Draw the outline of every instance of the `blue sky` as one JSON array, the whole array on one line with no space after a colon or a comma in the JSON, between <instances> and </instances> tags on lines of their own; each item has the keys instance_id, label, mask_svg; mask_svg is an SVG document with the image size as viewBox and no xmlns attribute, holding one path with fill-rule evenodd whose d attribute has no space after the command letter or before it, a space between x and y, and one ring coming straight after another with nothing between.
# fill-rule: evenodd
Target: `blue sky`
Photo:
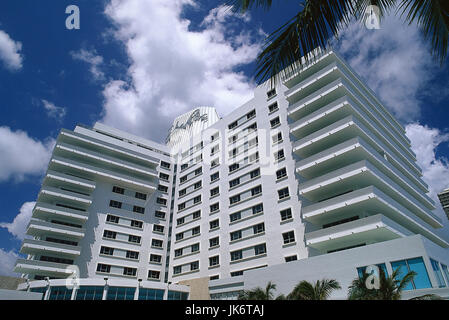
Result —
<instances>
[{"instance_id":1,"label":"blue sky","mask_svg":"<svg viewBox=\"0 0 449 320\"><path fill-rule=\"evenodd\" d=\"M0 2L0 201L0 274L9 274L18 252L23 234L56 138L60 128L72 129L79 123L90 125L97 121L162 142L173 118L177 115L199 105L215 106L222 116L249 100L255 84L252 79L255 59L263 44L263 38L298 11L298 1L281 1L268 12L258 9L243 16L233 14L222 6L223 1L167 0L20 0L5 0ZM416 26L405 26L394 17L387 17L379 30L367 30L359 23L352 23L334 46L405 126L433 198L440 190L449 186L449 84L448 63L441 67L433 61ZM67 31L65 8L72 4L78 5L81 12L81 29Z\"/></svg>"}]
</instances>

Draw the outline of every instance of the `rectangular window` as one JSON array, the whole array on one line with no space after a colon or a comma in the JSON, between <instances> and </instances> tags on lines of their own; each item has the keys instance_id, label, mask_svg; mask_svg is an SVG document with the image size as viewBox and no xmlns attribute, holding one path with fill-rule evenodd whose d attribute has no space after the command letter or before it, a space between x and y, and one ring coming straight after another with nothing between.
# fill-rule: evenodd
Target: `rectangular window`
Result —
<instances>
[{"instance_id":1,"label":"rectangular window","mask_svg":"<svg viewBox=\"0 0 449 320\"><path fill-rule=\"evenodd\" d=\"M201 195L199 195L193 198L193 203L196 204L201 202Z\"/></svg>"},{"instance_id":2,"label":"rectangular window","mask_svg":"<svg viewBox=\"0 0 449 320\"><path fill-rule=\"evenodd\" d=\"M209 240L209 244L210 248L215 247L219 245L219 237L214 237L216 238L213 238Z\"/></svg>"},{"instance_id":3,"label":"rectangular window","mask_svg":"<svg viewBox=\"0 0 449 320\"><path fill-rule=\"evenodd\" d=\"M140 214L144 214L145 212L145 208L138 206L133 206L133 212L140 213Z\"/></svg>"},{"instance_id":4,"label":"rectangular window","mask_svg":"<svg viewBox=\"0 0 449 320\"><path fill-rule=\"evenodd\" d=\"M262 204L258 204L253 207L252 208L252 212L253 216L255 214L257 214L263 211L263 204L261 203Z\"/></svg>"},{"instance_id":5,"label":"rectangular window","mask_svg":"<svg viewBox=\"0 0 449 320\"><path fill-rule=\"evenodd\" d=\"M187 191L187 189L183 189L179 191L179 197L181 197L185 195L186 195Z\"/></svg>"},{"instance_id":6,"label":"rectangular window","mask_svg":"<svg viewBox=\"0 0 449 320\"><path fill-rule=\"evenodd\" d=\"M240 195L234 195L236 196L232 196L230 199L230 203L231 205L240 201Z\"/></svg>"},{"instance_id":7,"label":"rectangular window","mask_svg":"<svg viewBox=\"0 0 449 320\"><path fill-rule=\"evenodd\" d=\"M182 270L181 266L174 266L173 269L173 274L180 274Z\"/></svg>"},{"instance_id":8,"label":"rectangular window","mask_svg":"<svg viewBox=\"0 0 449 320\"><path fill-rule=\"evenodd\" d=\"M181 170L184 170L188 168L189 164L187 163L181 165Z\"/></svg>"},{"instance_id":9,"label":"rectangular window","mask_svg":"<svg viewBox=\"0 0 449 320\"><path fill-rule=\"evenodd\" d=\"M209 260L209 266L218 266L219 264L219 256L213 256L215 257L210 257Z\"/></svg>"},{"instance_id":10,"label":"rectangular window","mask_svg":"<svg viewBox=\"0 0 449 320\"><path fill-rule=\"evenodd\" d=\"M264 224L265 223L262 223L258 224L254 226L253 227L253 233L256 234L261 233L265 231Z\"/></svg>"},{"instance_id":11,"label":"rectangular window","mask_svg":"<svg viewBox=\"0 0 449 320\"><path fill-rule=\"evenodd\" d=\"M122 202L117 201L113 200L110 200L110 202L109 206L115 208L119 208L119 210L122 206Z\"/></svg>"},{"instance_id":12,"label":"rectangular window","mask_svg":"<svg viewBox=\"0 0 449 320\"><path fill-rule=\"evenodd\" d=\"M132 220L131 221L131 227L142 229L143 227L143 223L142 221Z\"/></svg>"},{"instance_id":13,"label":"rectangular window","mask_svg":"<svg viewBox=\"0 0 449 320\"><path fill-rule=\"evenodd\" d=\"M279 109L278 107L278 103L276 102L268 106L269 112L270 113L277 111Z\"/></svg>"},{"instance_id":14,"label":"rectangular window","mask_svg":"<svg viewBox=\"0 0 449 320\"><path fill-rule=\"evenodd\" d=\"M152 239L152 247L161 248L163 247L163 241L161 240L156 239Z\"/></svg>"},{"instance_id":15,"label":"rectangular window","mask_svg":"<svg viewBox=\"0 0 449 320\"><path fill-rule=\"evenodd\" d=\"M170 163L169 163L162 161L161 162L161 167L168 169L170 169L170 165L171 167Z\"/></svg>"},{"instance_id":16,"label":"rectangular window","mask_svg":"<svg viewBox=\"0 0 449 320\"><path fill-rule=\"evenodd\" d=\"M160 271L150 270L149 270L148 274L148 278L151 279L159 279L160 277Z\"/></svg>"},{"instance_id":17,"label":"rectangular window","mask_svg":"<svg viewBox=\"0 0 449 320\"><path fill-rule=\"evenodd\" d=\"M184 238L184 234L182 231L181 233L177 233L176 236L176 240L179 241L177 240L182 240Z\"/></svg>"},{"instance_id":18,"label":"rectangular window","mask_svg":"<svg viewBox=\"0 0 449 320\"><path fill-rule=\"evenodd\" d=\"M234 128L238 126L238 122L236 121L232 122L232 123L228 125L228 129L231 130Z\"/></svg>"},{"instance_id":19,"label":"rectangular window","mask_svg":"<svg viewBox=\"0 0 449 320\"><path fill-rule=\"evenodd\" d=\"M153 225L153 231L156 232L163 233L164 231L164 226L158 225Z\"/></svg>"},{"instance_id":20,"label":"rectangular window","mask_svg":"<svg viewBox=\"0 0 449 320\"><path fill-rule=\"evenodd\" d=\"M239 169L239 164L237 163L235 163L229 166L229 172L232 172L238 169Z\"/></svg>"},{"instance_id":21,"label":"rectangular window","mask_svg":"<svg viewBox=\"0 0 449 320\"><path fill-rule=\"evenodd\" d=\"M190 265L190 269L191 271L198 270L199 268L199 261L194 261L196 262L192 262Z\"/></svg>"},{"instance_id":22,"label":"rectangular window","mask_svg":"<svg viewBox=\"0 0 449 320\"><path fill-rule=\"evenodd\" d=\"M147 198L147 194L138 192L135 193L135 198L143 200L146 200Z\"/></svg>"},{"instance_id":23,"label":"rectangular window","mask_svg":"<svg viewBox=\"0 0 449 320\"><path fill-rule=\"evenodd\" d=\"M130 235L129 234L128 241L128 242L135 243L139 243L141 242L141 238L140 236Z\"/></svg>"},{"instance_id":24,"label":"rectangular window","mask_svg":"<svg viewBox=\"0 0 449 320\"><path fill-rule=\"evenodd\" d=\"M113 256L114 250L114 248L113 248L102 246L100 250L100 254Z\"/></svg>"},{"instance_id":25,"label":"rectangular window","mask_svg":"<svg viewBox=\"0 0 449 320\"><path fill-rule=\"evenodd\" d=\"M235 178L237 179L234 179L230 181L229 182L230 188L232 188L240 184L240 178Z\"/></svg>"},{"instance_id":26,"label":"rectangular window","mask_svg":"<svg viewBox=\"0 0 449 320\"><path fill-rule=\"evenodd\" d=\"M179 257L183 255L183 250L182 248L180 249L176 249L175 252L175 257Z\"/></svg>"},{"instance_id":27,"label":"rectangular window","mask_svg":"<svg viewBox=\"0 0 449 320\"><path fill-rule=\"evenodd\" d=\"M287 186L286 188L284 188L280 190L278 190L279 200L281 200L289 197L289 191Z\"/></svg>"},{"instance_id":28,"label":"rectangular window","mask_svg":"<svg viewBox=\"0 0 449 320\"><path fill-rule=\"evenodd\" d=\"M269 99L275 96L276 94L276 89L272 89L268 91L267 94L267 98Z\"/></svg>"},{"instance_id":29,"label":"rectangular window","mask_svg":"<svg viewBox=\"0 0 449 320\"><path fill-rule=\"evenodd\" d=\"M165 219L165 213L161 211L155 211L155 217L162 219Z\"/></svg>"},{"instance_id":30,"label":"rectangular window","mask_svg":"<svg viewBox=\"0 0 449 320\"><path fill-rule=\"evenodd\" d=\"M113 186L112 192L120 194L122 194L123 196L125 189L117 186Z\"/></svg>"},{"instance_id":31,"label":"rectangular window","mask_svg":"<svg viewBox=\"0 0 449 320\"><path fill-rule=\"evenodd\" d=\"M200 234L200 227L198 226L192 229L192 235L195 235Z\"/></svg>"},{"instance_id":32,"label":"rectangular window","mask_svg":"<svg viewBox=\"0 0 449 320\"><path fill-rule=\"evenodd\" d=\"M126 251L126 258L136 260L138 260L139 256L139 252L131 251L127 250L129 251Z\"/></svg>"},{"instance_id":33,"label":"rectangular window","mask_svg":"<svg viewBox=\"0 0 449 320\"><path fill-rule=\"evenodd\" d=\"M161 263L162 257L163 256L152 254L150 256L150 262L157 263Z\"/></svg>"},{"instance_id":34,"label":"rectangular window","mask_svg":"<svg viewBox=\"0 0 449 320\"><path fill-rule=\"evenodd\" d=\"M219 210L219 203L215 203L211 205L210 206L210 211L211 213L215 212Z\"/></svg>"},{"instance_id":35,"label":"rectangular window","mask_svg":"<svg viewBox=\"0 0 449 320\"><path fill-rule=\"evenodd\" d=\"M257 169L252 171L251 170L250 175L251 179L253 179L260 176L260 169Z\"/></svg>"},{"instance_id":36,"label":"rectangular window","mask_svg":"<svg viewBox=\"0 0 449 320\"><path fill-rule=\"evenodd\" d=\"M291 256L285 257L285 261L287 262L296 261L297 259L297 255L295 255Z\"/></svg>"},{"instance_id":37,"label":"rectangular window","mask_svg":"<svg viewBox=\"0 0 449 320\"><path fill-rule=\"evenodd\" d=\"M258 255L265 254L266 252L266 244L261 244L259 245L258 245L254 247L256 257Z\"/></svg>"},{"instance_id":38,"label":"rectangular window","mask_svg":"<svg viewBox=\"0 0 449 320\"><path fill-rule=\"evenodd\" d=\"M97 266L97 272L108 273L110 273L111 266L109 265L99 263Z\"/></svg>"},{"instance_id":39,"label":"rectangular window","mask_svg":"<svg viewBox=\"0 0 449 320\"><path fill-rule=\"evenodd\" d=\"M282 135L282 134L283 133L279 132L274 136L272 137L273 143L277 143L282 141L283 140Z\"/></svg>"},{"instance_id":40,"label":"rectangular window","mask_svg":"<svg viewBox=\"0 0 449 320\"><path fill-rule=\"evenodd\" d=\"M262 191L262 187L260 186L258 186L252 189L251 190L251 195L254 196L260 194Z\"/></svg>"},{"instance_id":41,"label":"rectangular window","mask_svg":"<svg viewBox=\"0 0 449 320\"><path fill-rule=\"evenodd\" d=\"M177 221L177 225L181 225L185 223L185 219L183 216L182 218L178 218Z\"/></svg>"},{"instance_id":42,"label":"rectangular window","mask_svg":"<svg viewBox=\"0 0 449 320\"><path fill-rule=\"evenodd\" d=\"M240 230L230 233L230 237L231 241L234 241L242 238L242 234L241 230Z\"/></svg>"},{"instance_id":43,"label":"rectangular window","mask_svg":"<svg viewBox=\"0 0 449 320\"><path fill-rule=\"evenodd\" d=\"M216 187L210 190L210 195L211 197L215 196L219 194L219 187Z\"/></svg>"},{"instance_id":44,"label":"rectangular window","mask_svg":"<svg viewBox=\"0 0 449 320\"><path fill-rule=\"evenodd\" d=\"M211 182L213 182L219 179L219 172L215 172L217 173L212 174L210 177Z\"/></svg>"},{"instance_id":45,"label":"rectangular window","mask_svg":"<svg viewBox=\"0 0 449 320\"><path fill-rule=\"evenodd\" d=\"M271 120L270 119L270 124L271 128L273 128L279 125L280 123L280 119L281 118L277 117L275 118Z\"/></svg>"},{"instance_id":46,"label":"rectangular window","mask_svg":"<svg viewBox=\"0 0 449 320\"><path fill-rule=\"evenodd\" d=\"M281 169L276 172L277 180L281 179L287 176L287 173L286 168L283 168Z\"/></svg>"},{"instance_id":47,"label":"rectangular window","mask_svg":"<svg viewBox=\"0 0 449 320\"><path fill-rule=\"evenodd\" d=\"M231 252L231 261L236 261L242 259L243 256L242 251L243 250L239 250L237 251Z\"/></svg>"},{"instance_id":48,"label":"rectangular window","mask_svg":"<svg viewBox=\"0 0 449 320\"><path fill-rule=\"evenodd\" d=\"M431 265L436 277L438 284L439 287L446 287L446 286L439 264L440 263L430 258Z\"/></svg>"},{"instance_id":49,"label":"rectangular window","mask_svg":"<svg viewBox=\"0 0 449 320\"><path fill-rule=\"evenodd\" d=\"M202 181L199 181L195 183L194 186L194 190L200 189L202 186Z\"/></svg>"},{"instance_id":50,"label":"rectangular window","mask_svg":"<svg viewBox=\"0 0 449 320\"><path fill-rule=\"evenodd\" d=\"M241 213L239 212L237 212L230 215L230 220L231 222L236 221L241 219Z\"/></svg>"},{"instance_id":51,"label":"rectangular window","mask_svg":"<svg viewBox=\"0 0 449 320\"><path fill-rule=\"evenodd\" d=\"M199 250L199 243L195 243L197 244L193 244L191 247L191 252L198 252Z\"/></svg>"},{"instance_id":52,"label":"rectangular window","mask_svg":"<svg viewBox=\"0 0 449 320\"><path fill-rule=\"evenodd\" d=\"M167 205L167 200L162 198L159 198L159 196L156 200L157 203L165 206Z\"/></svg>"},{"instance_id":53,"label":"rectangular window","mask_svg":"<svg viewBox=\"0 0 449 320\"><path fill-rule=\"evenodd\" d=\"M169 175L164 173L160 173L159 176L160 179L165 181L169 181Z\"/></svg>"},{"instance_id":54,"label":"rectangular window","mask_svg":"<svg viewBox=\"0 0 449 320\"><path fill-rule=\"evenodd\" d=\"M193 219L197 219L200 218L201 214L201 211L199 210L197 211L196 211L192 213L192 217Z\"/></svg>"},{"instance_id":55,"label":"rectangular window","mask_svg":"<svg viewBox=\"0 0 449 320\"><path fill-rule=\"evenodd\" d=\"M277 161L281 160L285 158L284 150L279 150L279 151L275 153L275 160Z\"/></svg>"},{"instance_id":56,"label":"rectangular window","mask_svg":"<svg viewBox=\"0 0 449 320\"><path fill-rule=\"evenodd\" d=\"M105 238L112 239L116 239L116 237L117 233L112 231L106 230L105 229L103 236Z\"/></svg>"},{"instance_id":57,"label":"rectangular window","mask_svg":"<svg viewBox=\"0 0 449 320\"><path fill-rule=\"evenodd\" d=\"M210 230L216 229L219 228L219 219L215 219L217 220L210 221Z\"/></svg>"},{"instance_id":58,"label":"rectangular window","mask_svg":"<svg viewBox=\"0 0 449 320\"><path fill-rule=\"evenodd\" d=\"M247 119L248 120L256 116L256 112L257 111L253 110L251 111L246 115Z\"/></svg>"},{"instance_id":59,"label":"rectangular window","mask_svg":"<svg viewBox=\"0 0 449 320\"><path fill-rule=\"evenodd\" d=\"M291 208L286 208L288 209L281 210L280 213L281 217L281 221L283 221L288 220L292 218L292 213Z\"/></svg>"},{"instance_id":60,"label":"rectangular window","mask_svg":"<svg viewBox=\"0 0 449 320\"><path fill-rule=\"evenodd\" d=\"M391 262L391 264L393 271L399 268L400 270L398 280L402 280L402 279L408 272L413 271L417 273L417 274L410 283L406 286L404 290L420 289L427 288L432 288L431 284L422 256L417 258L404 260L401 261Z\"/></svg>"},{"instance_id":61,"label":"rectangular window","mask_svg":"<svg viewBox=\"0 0 449 320\"><path fill-rule=\"evenodd\" d=\"M158 185L158 190L162 192L167 193L168 191L168 187L163 185Z\"/></svg>"},{"instance_id":62,"label":"rectangular window","mask_svg":"<svg viewBox=\"0 0 449 320\"><path fill-rule=\"evenodd\" d=\"M218 166L219 164L219 159L218 158L211 161L211 166L212 168Z\"/></svg>"},{"instance_id":63,"label":"rectangular window","mask_svg":"<svg viewBox=\"0 0 449 320\"><path fill-rule=\"evenodd\" d=\"M124 267L123 271L123 275L130 276L136 276L137 270L136 268Z\"/></svg>"},{"instance_id":64,"label":"rectangular window","mask_svg":"<svg viewBox=\"0 0 449 320\"><path fill-rule=\"evenodd\" d=\"M106 221L112 223L118 224L120 219L118 216L108 215L107 214L107 218Z\"/></svg>"},{"instance_id":65,"label":"rectangular window","mask_svg":"<svg viewBox=\"0 0 449 320\"><path fill-rule=\"evenodd\" d=\"M290 231L290 232L283 233L283 238L284 244L287 244L295 242L295 240L294 231Z\"/></svg>"},{"instance_id":66,"label":"rectangular window","mask_svg":"<svg viewBox=\"0 0 449 320\"><path fill-rule=\"evenodd\" d=\"M197 168L194 173L196 177L197 176L199 175L202 174L202 168L200 167L201 168Z\"/></svg>"}]
</instances>

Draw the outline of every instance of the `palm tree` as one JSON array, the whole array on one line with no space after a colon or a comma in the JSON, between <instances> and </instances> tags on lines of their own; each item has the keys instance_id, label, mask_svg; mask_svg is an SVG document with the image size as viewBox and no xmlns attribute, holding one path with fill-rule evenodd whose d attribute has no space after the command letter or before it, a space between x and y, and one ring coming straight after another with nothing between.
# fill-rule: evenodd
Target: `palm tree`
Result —
<instances>
[{"instance_id":1,"label":"palm tree","mask_svg":"<svg viewBox=\"0 0 449 320\"><path fill-rule=\"evenodd\" d=\"M329 280L326 279L322 280L318 280L313 284L307 281L303 281L299 282L293 290L287 297L287 299L292 300L327 300L333 290L341 289L340 284L335 280Z\"/></svg>"},{"instance_id":2,"label":"palm tree","mask_svg":"<svg viewBox=\"0 0 449 320\"><path fill-rule=\"evenodd\" d=\"M402 292L417 274L412 271L407 273L402 279L398 279L400 272L399 268L393 271L392 276L387 277L384 272L380 267L379 272L379 289L368 289L366 284L367 278L371 275L364 273L362 277L359 277L353 280L351 286L349 287L348 298L350 300L400 300L402 296ZM439 296L431 294L426 295L413 298L410 300L434 300L441 299Z\"/></svg>"},{"instance_id":3,"label":"palm tree","mask_svg":"<svg viewBox=\"0 0 449 320\"><path fill-rule=\"evenodd\" d=\"M274 297L272 292L276 289L276 285L270 281L267 285L265 289L258 287L251 290L241 292L238 297L238 300L273 300L273 296Z\"/></svg>"},{"instance_id":4,"label":"palm tree","mask_svg":"<svg viewBox=\"0 0 449 320\"><path fill-rule=\"evenodd\" d=\"M409 24L416 22L425 39L429 40L431 44L431 51L435 58L442 64L447 54L449 31L449 0L298 0L301 10L293 17L267 37L264 47L257 59L256 79L261 83L269 79L275 82L279 72L285 68L287 72L296 70L304 63L315 56L308 54L318 47L326 49L333 37L337 37L353 18L360 20L364 18L366 10L372 4L379 8L380 19L394 9ZM272 0L227 0L235 11L245 12L253 6L269 9L272 4Z\"/></svg>"}]
</instances>

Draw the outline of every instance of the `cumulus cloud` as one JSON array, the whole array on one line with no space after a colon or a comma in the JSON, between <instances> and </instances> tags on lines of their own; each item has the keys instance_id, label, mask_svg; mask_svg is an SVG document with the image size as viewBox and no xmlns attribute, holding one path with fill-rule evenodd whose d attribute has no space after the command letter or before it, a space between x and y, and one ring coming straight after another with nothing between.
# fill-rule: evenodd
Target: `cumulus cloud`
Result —
<instances>
[{"instance_id":1,"label":"cumulus cloud","mask_svg":"<svg viewBox=\"0 0 449 320\"><path fill-rule=\"evenodd\" d=\"M21 130L13 131L8 127L2 126L0 130L0 182L4 182L12 179L16 181L22 181L27 175L35 176L42 175L46 170L55 142L53 139L48 139L44 142L39 141L29 137L27 133Z\"/></svg>"},{"instance_id":2,"label":"cumulus cloud","mask_svg":"<svg viewBox=\"0 0 449 320\"><path fill-rule=\"evenodd\" d=\"M66 108L56 106L55 104L44 99L41 100L41 101L44 108L47 112L47 115L50 117L60 121L61 120L65 117L66 113Z\"/></svg>"},{"instance_id":3,"label":"cumulus cloud","mask_svg":"<svg viewBox=\"0 0 449 320\"><path fill-rule=\"evenodd\" d=\"M382 22L380 30L368 30L359 22L353 22L343 33L340 39L333 44L337 52L341 53L353 68L380 97L383 103L403 122L417 121L420 116L420 110L423 96L422 92L438 72L439 65L435 64L429 53L429 45L422 40L419 30L415 25L406 25L398 16L390 15ZM432 86L437 85L433 82Z\"/></svg>"},{"instance_id":4,"label":"cumulus cloud","mask_svg":"<svg viewBox=\"0 0 449 320\"><path fill-rule=\"evenodd\" d=\"M0 30L0 59L3 63L5 67L11 71L16 71L22 68L23 57L20 53L22 46L21 42L15 41L4 31Z\"/></svg>"},{"instance_id":5,"label":"cumulus cloud","mask_svg":"<svg viewBox=\"0 0 449 320\"><path fill-rule=\"evenodd\" d=\"M103 57L97 54L96 50L90 50L82 49L78 51L71 51L70 53L73 59L78 60L85 62L90 66L89 70L92 75L94 80L99 81L104 80L105 76L103 71L101 71L101 66L104 61Z\"/></svg>"},{"instance_id":6,"label":"cumulus cloud","mask_svg":"<svg viewBox=\"0 0 449 320\"><path fill-rule=\"evenodd\" d=\"M0 275L4 276L17 277L20 275L18 274L13 272L13 269L15 265L17 258L19 258L19 255L15 252L13 250L7 251L1 248L0 249Z\"/></svg>"},{"instance_id":7,"label":"cumulus cloud","mask_svg":"<svg viewBox=\"0 0 449 320\"><path fill-rule=\"evenodd\" d=\"M444 157L437 157L436 150L439 145L449 142L449 134L441 132L439 129L430 127L416 123L411 123L406 126L406 134L411 141L411 146L417 157L418 165L422 168L424 181L429 185L429 195L437 204L439 203L437 195L440 192L444 189L449 187L449 160Z\"/></svg>"},{"instance_id":8,"label":"cumulus cloud","mask_svg":"<svg viewBox=\"0 0 449 320\"><path fill-rule=\"evenodd\" d=\"M191 21L181 17L184 6L197 4L192 0L154 1L111 0L104 11L115 27L114 35L125 47L130 63L127 74L129 81L115 79L108 82L103 91L104 99L103 122L117 128L160 141L164 139L173 118L197 106L215 106L221 115L225 115L251 98L254 85L247 76L235 69L252 62L261 48L262 37L259 32L253 34L240 27L249 21L250 17L233 13L225 7L212 9L196 28L190 28ZM235 28L225 28L224 23L232 23Z\"/></svg>"},{"instance_id":9,"label":"cumulus cloud","mask_svg":"<svg viewBox=\"0 0 449 320\"><path fill-rule=\"evenodd\" d=\"M36 202L25 202L21 207L19 212L11 223L0 223L0 228L5 228L15 237L20 240L22 240L25 238L27 227L32 215L32 211L34 207Z\"/></svg>"}]
</instances>

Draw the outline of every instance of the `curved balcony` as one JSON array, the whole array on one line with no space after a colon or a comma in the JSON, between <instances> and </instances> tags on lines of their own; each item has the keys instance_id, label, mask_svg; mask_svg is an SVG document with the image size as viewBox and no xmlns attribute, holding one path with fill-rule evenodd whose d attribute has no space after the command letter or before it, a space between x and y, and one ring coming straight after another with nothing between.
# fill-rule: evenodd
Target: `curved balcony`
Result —
<instances>
[{"instance_id":1,"label":"curved balcony","mask_svg":"<svg viewBox=\"0 0 449 320\"><path fill-rule=\"evenodd\" d=\"M48 253L59 256L66 257L70 257L72 258L80 255L81 250L81 246L74 246L63 244L46 241L29 239L24 239L21 248L20 253L34 255L42 255Z\"/></svg>"},{"instance_id":2,"label":"curved balcony","mask_svg":"<svg viewBox=\"0 0 449 320\"><path fill-rule=\"evenodd\" d=\"M339 191L359 189L369 186L374 186L386 193L392 198L403 206L434 227L442 227L440 219L418 201L412 197L401 187L381 172L367 160L362 160L303 183L299 185L299 194L312 201L319 201L332 195Z\"/></svg>"},{"instance_id":3,"label":"curved balcony","mask_svg":"<svg viewBox=\"0 0 449 320\"><path fill-rule=\"evenodd\" d=\"M57 171L78 173L80 172L85 175L89 175L93 179L102 179L113 183L118 181L125 186L129 186L134 189L152 193L156 190L155 182L141 179L128 175L123 174L100 167L90 165L70 159L54 156L50 161L50 168Z\"/></svg>"},{"instance_id":4,"label":"curved balcony","mask_svg":"<svg viewBox=\"0 0 449 320\"><path fill-rule=\"evenodd\" d=\"M428 197L422 190L418 189L417 185L404 175L395 167L360 137L356 137L340 144L309 157L296 163L296 171L302 176L308 179L312 179L348 165L363 160L368 160L386 175L412 195L430 210L435 209L433 200Z\"/></svg>"},{"instance_id":5,"label":"curved balcony","mask_svg":"<svg viewBox=\"0 0 449 320\"><path fill-rule=\"evenodd\" d=\"M69 203L74 205L79 206L85 209L92 203L92 197L87 195L76 192L48 186L43 186L39 194L38 199L39 202L50 202L50 203L58 201L62 201L65 203Z\"/></svg>"},{"instance_id":6,"label":"curved balcony","mask_svg":"<svg viewBox=\"0 0 449 320\"><path fill-rule=\"evenodd\" d=\"M434 242L445 248L449 248L449 242L432 232L428 224L421 220L414 214L374 186L370 186L335 197L327 200L303 207L302 214L304 219L316 225L322 225L357 215L361 213L374 214L381 213L395 222L414 233L423 235Z\"/></svg>"},{"instance_id":7,"label":"curved balcony","mask_svg":"<svg viewBox=\"0 0 449 320\"><path fill-rule=\"evenodd\" d=\"M83 211L84 210L76 210L72 208L54 205L45 203L37 202L33 211L33 218L45 220L50 220L55 217L70 218L82 223L88 220L89 214L87 210Z\"/></svg>"},{"instance_id":8,"label":"curved balcony","mask_svg":"<svg viewBox=\"0 0 449 320\"><path fill-rule=\"evenodd\" d=\"M69 276L74 272L68 268L68 264L55 263L43 261L22 259L17 259L15 267L13 271L17 273L28 274L36 274L43 275L51 277L60 277L64 278Z\"/></svg>"},{"instance_id":9,"label":"curved balcony","mask_svg":"<svg viewBox=\"0 0 449 320\"><path fill-rule=\"evenodd\" d=\"M369 244L391 240L402 237L413 235L413 233L399 225L390 219L380 214L367 217L358 220L345 223L331 227L311 232L305 234L306 245L314 248L324 253L328 251L335 250L340 248L351 247L363 244Z\"/></svg>"},{"instance_id":10,"label":"curved balcony","mask_svg":"<svg viewBox=\"0 0 449 320\"><path fill-rule=\"evenodd\" d=\"M356 137L361 137L375 149L379 152L387 155L389 159L404 175L408 177L425 192L427 192L427 186L422 180L416 171L412 171L410 166L397 157L395 153L391 152L390 148L379 140L354 116L351 115L344 118L297 141L293 145L293 152L303 158L309 157Z\"/></svg>"},{"instance_id":11,"label":"curved balcony","mask_svg":"<svg viewBox=\"0 0 449 320\"><path fill-rule=\"evenodd\" d=\"M62 187L73 188L75 187L86 193L91 192L95 189L96 185L95 181L84 178L70 174L68 174L51 170L48 170L44 180L43 184L55 187Z\"/></svg>"},{"instance_id":12,"label":"curved balcony","mask_svg":"<svg viewBox=\"0 0 449 320\"><path fill-rule=\"evenodd\" d=\"M73 227L41 220L31 219L27 229L27 234L36 237L41 237L45 235L50 235L63 236L68 238L72 238L79 239L83 238L85 234L85 229L81 228Z\"/></svg>"}]
</instances>

